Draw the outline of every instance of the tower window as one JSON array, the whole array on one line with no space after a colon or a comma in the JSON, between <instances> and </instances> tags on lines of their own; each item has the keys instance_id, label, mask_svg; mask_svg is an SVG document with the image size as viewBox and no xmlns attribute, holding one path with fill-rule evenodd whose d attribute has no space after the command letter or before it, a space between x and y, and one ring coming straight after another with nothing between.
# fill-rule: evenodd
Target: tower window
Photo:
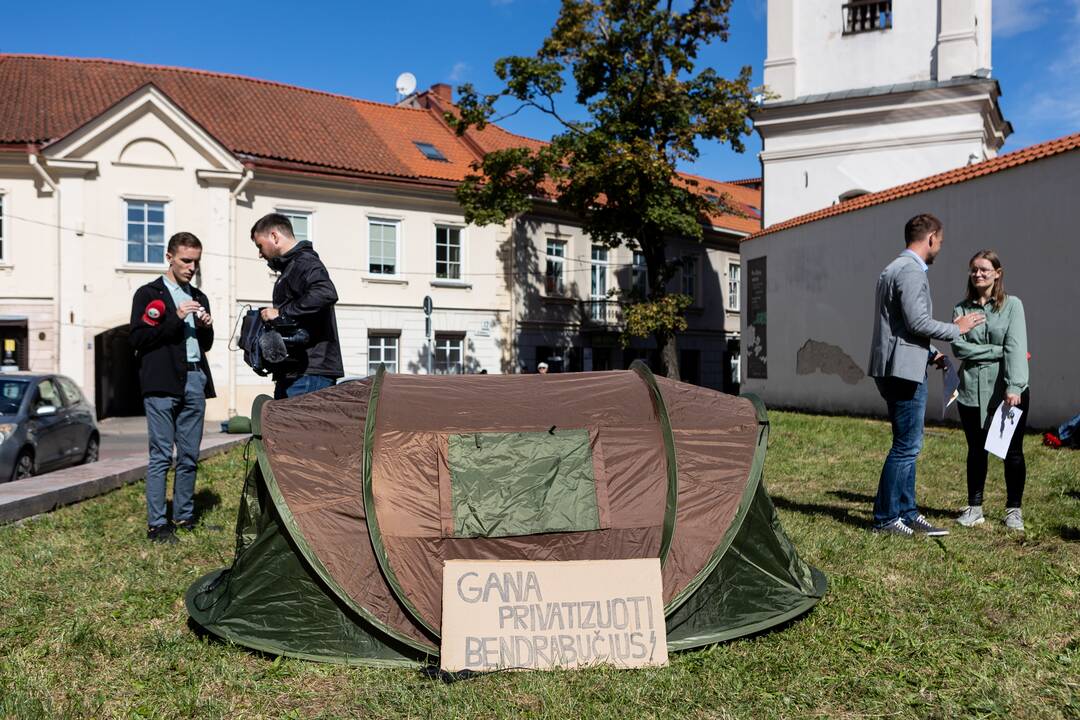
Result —
<instances>
[{"instance_id":1,"label":"tower window","mask_svg":"<svg viewBox=\"0 0 1080 720\"><path fill-rule=\"evenodd\" d=\"M892 25L892 0L852 0L842 5L844 22L844 34L854 34L873 31L890 29Z\"/></svg>"}]
</instances>

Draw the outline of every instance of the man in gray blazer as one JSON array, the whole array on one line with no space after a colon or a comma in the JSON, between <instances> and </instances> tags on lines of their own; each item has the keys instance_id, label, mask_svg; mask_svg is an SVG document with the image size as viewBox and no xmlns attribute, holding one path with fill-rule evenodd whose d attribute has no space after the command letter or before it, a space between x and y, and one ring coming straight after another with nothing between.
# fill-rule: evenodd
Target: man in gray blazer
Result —
<instances>
[{"instance_id":1,"label":"man in gray blazer","mask_svg":"<svg viewBox=\"0 0 1080 720\"><path fill-rule=\"evenodd\" d=\"M949 323L934 321L927 271L942 247L943 231L941 221L929 214L919 214L905 224L906 249L884 269L877 282L875 323L868 371L886 402L893 435L893 442L881 472L874 508L874 532L910 537L917 533L933 536L947 535L949 531L934 526L917 510L915 498L916 461L922 446L927 390L927 366L931 363L941 366L945 357L930 345L931 339L950 342L986 320L982 313L972 313Z\"/></svg>"}]
</instances>

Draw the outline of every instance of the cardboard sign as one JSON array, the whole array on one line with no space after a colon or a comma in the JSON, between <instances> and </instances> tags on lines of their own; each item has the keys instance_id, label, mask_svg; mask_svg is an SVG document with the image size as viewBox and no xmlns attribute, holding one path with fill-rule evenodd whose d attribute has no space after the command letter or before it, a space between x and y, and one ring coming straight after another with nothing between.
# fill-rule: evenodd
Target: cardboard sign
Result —
<instances>
[{"instance_id":1,"label":"cardboard sign","mask_svg":"<svg viewBox=\"0 0 1080 720\"><path fill-rule=\"evenodd\" d=\"M584 561L449 561L444 564L441 666L446 671L490 671L515 668L530 669L572 668L602 664L628 668L667 665L667 648L659 558L643 559Z\"/></svg>"}]
</instances>

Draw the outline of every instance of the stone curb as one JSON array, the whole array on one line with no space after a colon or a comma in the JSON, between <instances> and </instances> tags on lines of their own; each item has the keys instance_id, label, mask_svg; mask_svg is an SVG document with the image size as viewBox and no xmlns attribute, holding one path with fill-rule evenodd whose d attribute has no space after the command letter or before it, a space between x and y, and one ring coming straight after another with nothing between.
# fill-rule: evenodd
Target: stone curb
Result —
<instances>
[{"instance_id":1,"label":"stone curb","mask_svg":"<svg viewBox=\"0 0 1080 720\"><path fill-rule=\"evenodd\" d=\"M0 525L10 523L109 492L144 479L147 467L146 457L130 456L67 468L39 476L0 484ZM205 438L200 451L200 461L219 454L247 441L248 435Z\"/></svg>"}]
</instances>

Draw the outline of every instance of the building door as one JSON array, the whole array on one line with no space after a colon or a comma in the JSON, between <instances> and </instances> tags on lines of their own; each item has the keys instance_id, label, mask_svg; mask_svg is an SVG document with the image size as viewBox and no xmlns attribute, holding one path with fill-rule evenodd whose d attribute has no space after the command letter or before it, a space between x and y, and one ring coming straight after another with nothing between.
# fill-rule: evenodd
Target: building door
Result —
<instances>
[{"instance_id":1,"label":"building door","mask_svg":"<svg viewBox=\"0 0 1080 720\"><path fill-rule=\"evenodd\" d=\"M128 343L129 326L125 324L99 334L95 338L95 403L98 419L117 416L140 416L144 414L141 391L134 352Z\"/></svg>"},{"instance_id":2,"label":"building door","mask_svg":"<svg viewBox=\"0 0 1080 720\"><path fill-rule=\"evenodd\" d=\"M0 370L28 370L28 345L27 320L22 318L14 318L12 319L0 319Z\"/></svg>"}]
</instances>

